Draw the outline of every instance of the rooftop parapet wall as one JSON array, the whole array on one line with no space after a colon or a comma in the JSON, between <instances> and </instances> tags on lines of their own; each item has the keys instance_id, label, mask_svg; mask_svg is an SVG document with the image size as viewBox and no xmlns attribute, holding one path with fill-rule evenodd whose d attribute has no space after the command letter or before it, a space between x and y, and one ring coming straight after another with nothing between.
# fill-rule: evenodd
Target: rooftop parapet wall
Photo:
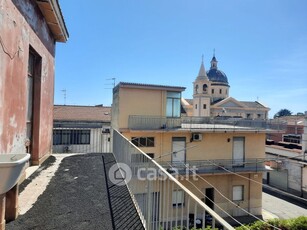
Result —
<instances>
[{"instance_id":1,"label":"rooftop parapet wall","mask_svg":"<svg viewBox=\"0 0 307 230\"><path fill-rule=\"evenodd\" d=\"M282 122L275 122L263 120L234 119L221 119L206 117L189 117L173 118L154 116L148 116L130 115L129 117L128 128L132 130L160 130L179 129L186 130L184 129L213 130L218 130L225 131L223 130L242 131L262 131L266 132L277 131L283 132L285 130L286 124Z\"/></svg>"}]
</instances>

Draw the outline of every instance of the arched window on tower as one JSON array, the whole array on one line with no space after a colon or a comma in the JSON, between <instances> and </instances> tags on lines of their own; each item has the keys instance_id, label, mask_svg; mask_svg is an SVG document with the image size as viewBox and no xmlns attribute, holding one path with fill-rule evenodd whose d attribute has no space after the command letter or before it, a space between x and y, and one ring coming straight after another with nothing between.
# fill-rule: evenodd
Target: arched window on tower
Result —
<instances>
[{"instance_id":1,"label":"arched window on tower","mask_svg":"<svg viewBox=\"0 0 307 230\"><path fill-rule=\"evenodd\" d=\"M207 84L204 84L203 87L203 93L207 93L207 88L208 88Z\"/></svg>"},{"instance_id":2,"label":"arched window on tower","mask_svg":"<svg viewBox=\"0 0 307 230\"><path fill-rule=\"evenodd\" d=\"M195 87L195 92L197 95L198 91L199 86L197 84Z\"/></svg>"}]
</instances>

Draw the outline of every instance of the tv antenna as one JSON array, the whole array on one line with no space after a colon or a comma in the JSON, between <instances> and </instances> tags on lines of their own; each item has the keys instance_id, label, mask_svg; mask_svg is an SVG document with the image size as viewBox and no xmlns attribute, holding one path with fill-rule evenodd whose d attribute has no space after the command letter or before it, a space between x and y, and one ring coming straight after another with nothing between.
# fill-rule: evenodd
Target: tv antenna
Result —
<instances>
[{"instance_id":1,"label":"tv antenna","mask_svg":"<svg viewBox=\"0 0 307 230\"><path fill-rule=\"evenodd\" d=\"M109 84L104 84L107 85L112 85L114 89L115 85L116 79L114 76L113 78L109 78L105 80L112 80L113 82ZM108 89L113 89L111 88L105 88Z\"/></svg>"},{"instance_id":2,"label":"tv antenna","mask_svg":"<svg viewBox=\"0 0 307 230\"><path fill-rule=\"evenodd\" d=\"M63 93L64 99L64 105L66 105L66 103L67 91L68 90L64 89L60 91Z\"/></svg>"}]
</instances>

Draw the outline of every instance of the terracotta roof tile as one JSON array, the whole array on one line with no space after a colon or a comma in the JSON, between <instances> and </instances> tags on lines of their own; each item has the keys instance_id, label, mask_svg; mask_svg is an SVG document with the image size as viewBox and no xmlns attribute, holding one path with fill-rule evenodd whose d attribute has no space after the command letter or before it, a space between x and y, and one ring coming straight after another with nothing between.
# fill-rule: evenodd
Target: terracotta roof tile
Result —
<instances>
[{"instance_id":1,"label":"terracotta roof tile","mask_svg":"<svg viewBox=\"0 0 307 230\"><path fill-rule=\"evenodd\" d=\"M95 106L82 106L60 105L54 105L54 120L69 121L95 121L110 122L111 120L111 107Z\"/></svg>"}]
</instances>

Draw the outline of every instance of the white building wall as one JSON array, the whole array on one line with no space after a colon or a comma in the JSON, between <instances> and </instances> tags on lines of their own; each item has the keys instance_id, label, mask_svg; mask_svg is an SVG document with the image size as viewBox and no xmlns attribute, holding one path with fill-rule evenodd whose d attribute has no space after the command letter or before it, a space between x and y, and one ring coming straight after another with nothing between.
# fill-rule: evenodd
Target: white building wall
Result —
<instances>
[{"instance_id":1,"label":"white building wall","mask_svg":"<svg viewBox=\"0 0 307 230\"><path fill-rule=\"evenodd\" d=\"M284 162L284 166L288 171L288 189L291 189L300 192L301 190L302 177L301 172L301 164L295 161L294 161L289 160Z\"/></svg>"},{"instance_id":2,"label":"white building wall","mask_svg":"<svg viewBox=\"0 0 307 230\"><path fill-rule=\"evenodd\" d=\"M304 187L304 182L306 187L307 183L307 171L305 171L305 176L302 169L303 165L302 163L296 160L292 160L288 158L298 157L298 153L296 153L290 150L277 149L272 147L266 147L266 158L269 159L275 159L282 162L282 163L278 169L273 169L278 171L272 173L272 175L278 173L278 172L282 173L282 171L287 172L287 184L287 189L289 192L293 192L297 194L299 196L302 191L302 187ZM263 176L263 179L267 180L268 179L266 173L264 178ZM284 188L279 188L282 189L286 189Z\"/></svg>"}]
</instances>

